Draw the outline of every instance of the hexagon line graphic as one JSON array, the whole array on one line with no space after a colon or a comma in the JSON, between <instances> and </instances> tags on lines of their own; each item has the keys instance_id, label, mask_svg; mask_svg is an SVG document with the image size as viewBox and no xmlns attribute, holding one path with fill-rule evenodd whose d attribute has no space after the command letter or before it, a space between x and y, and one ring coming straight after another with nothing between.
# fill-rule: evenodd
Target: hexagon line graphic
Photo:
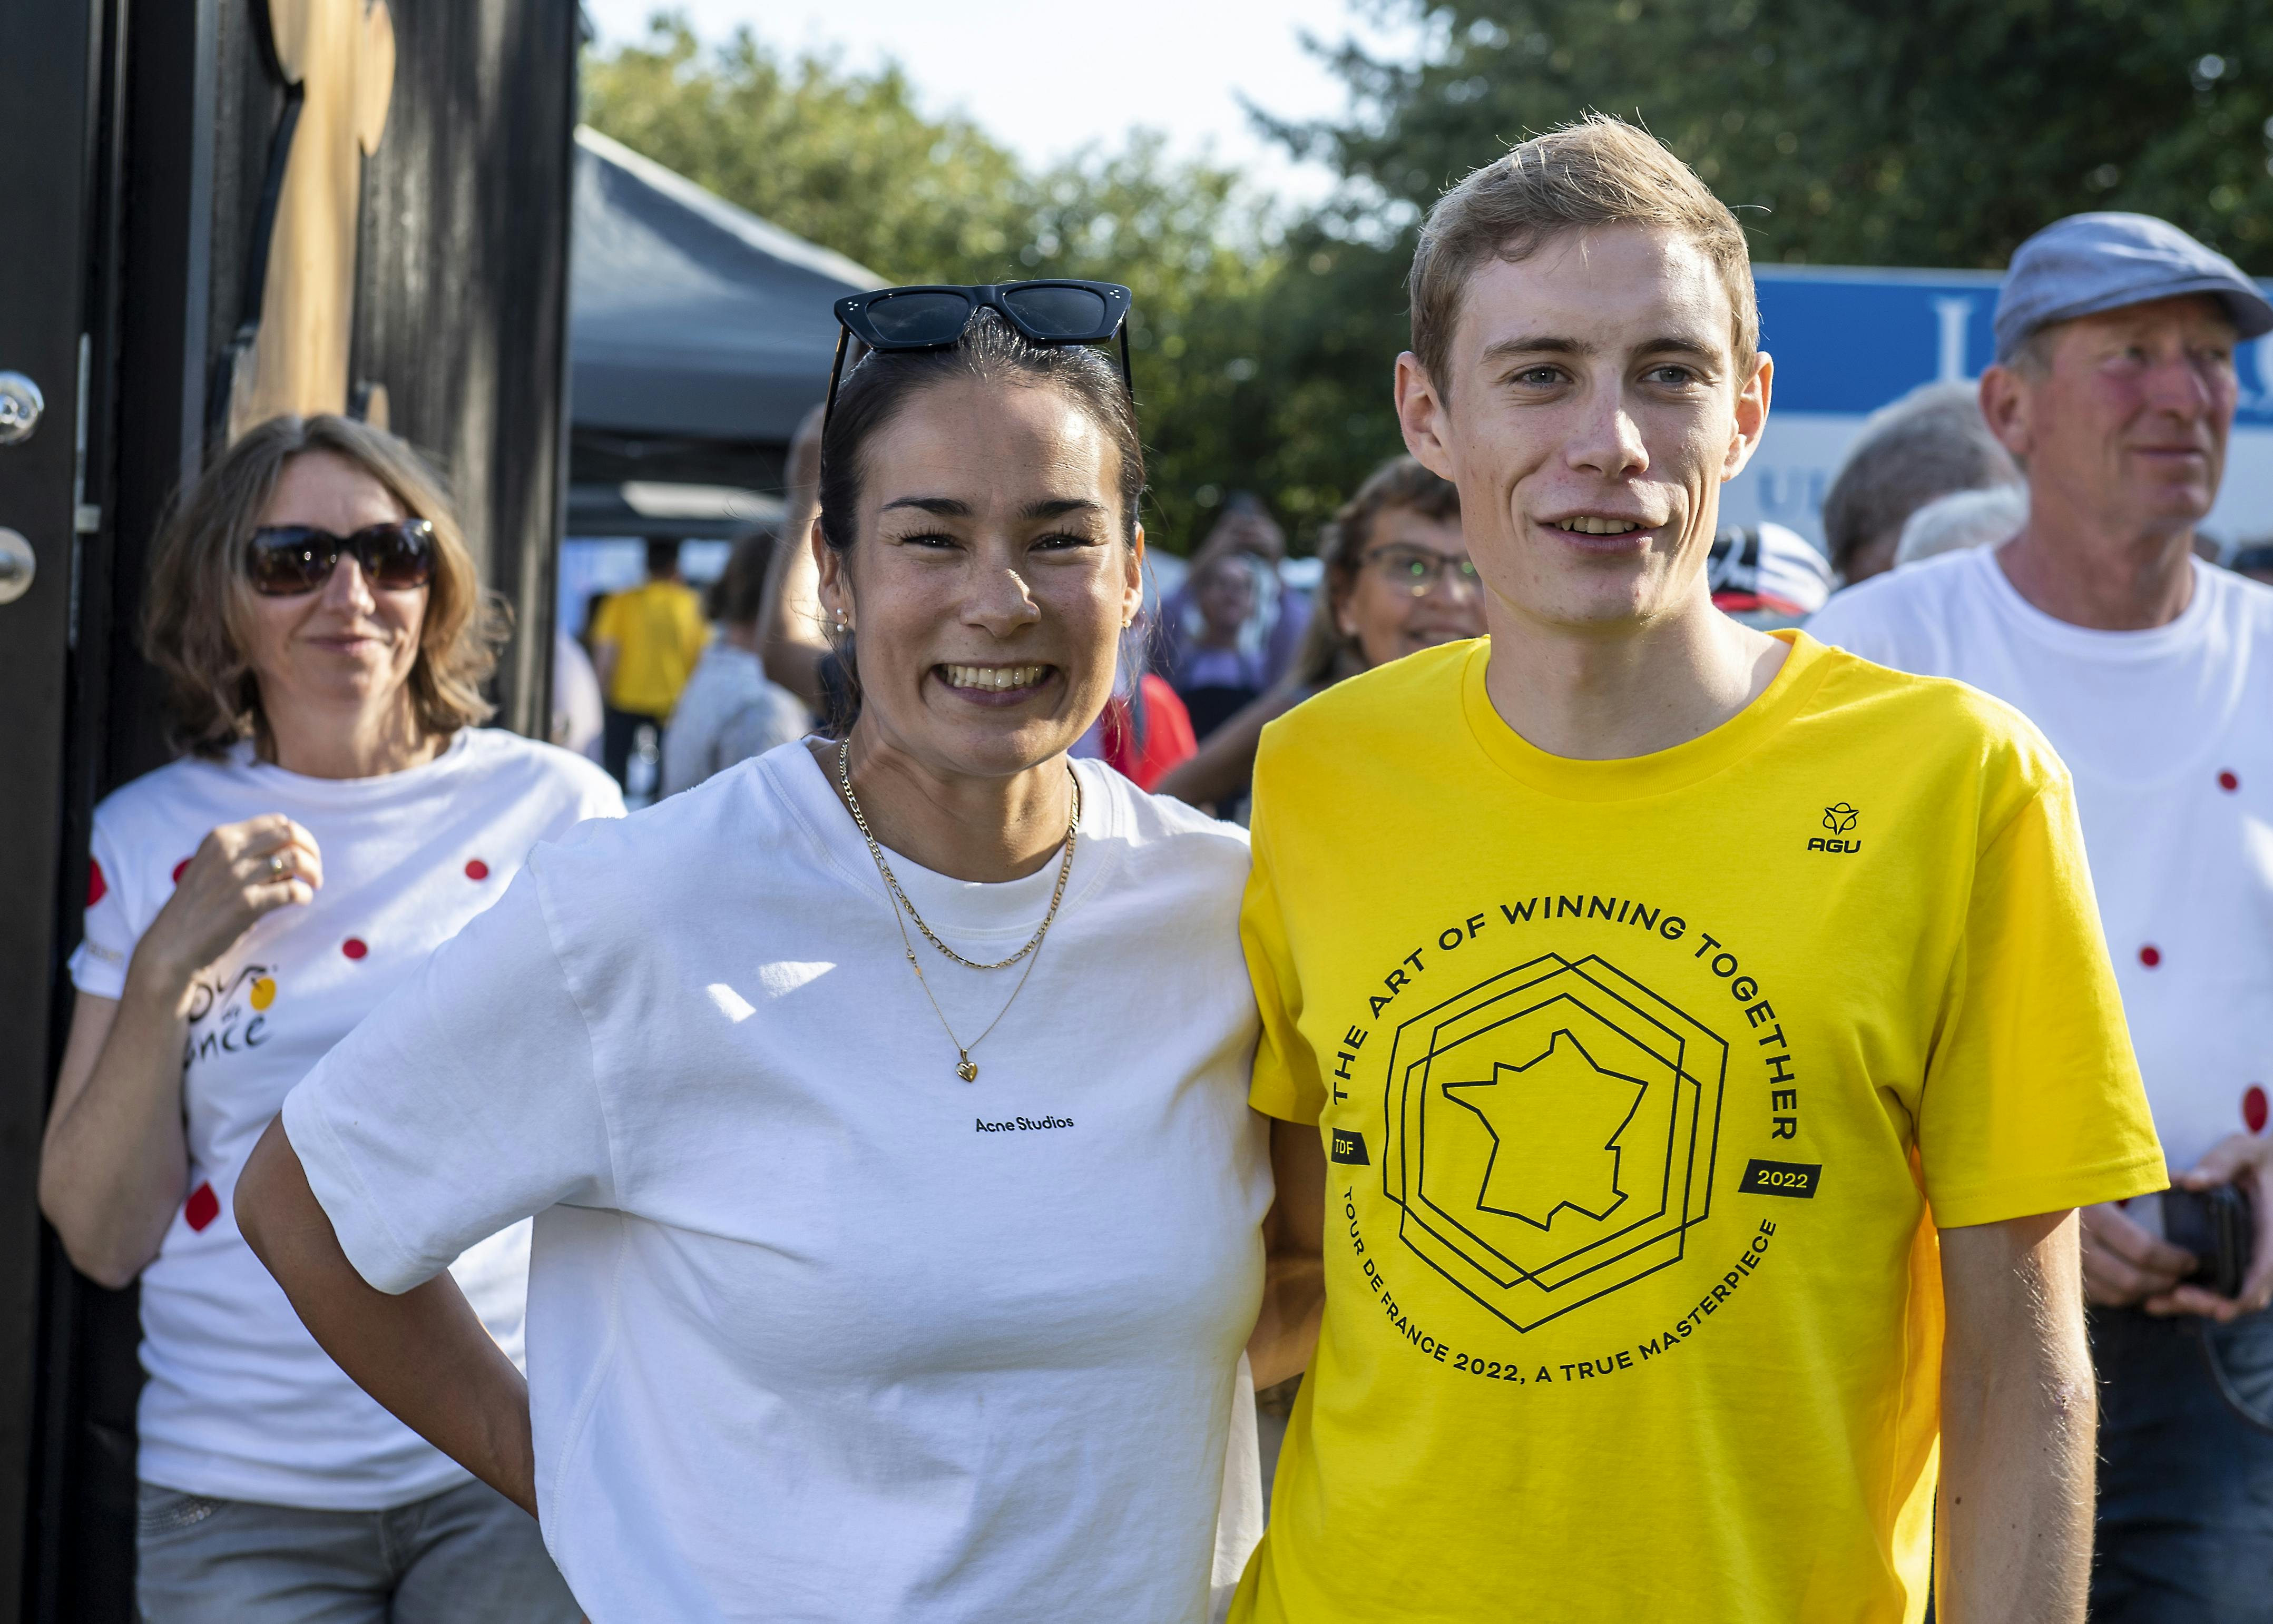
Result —
<instances>
[{"instance_id":1,"label":"hexagon line graphic","mask_svg":"<svg viewBox=\"0 0 2273 1624\"><path fill-rule=\"evenodd\" d=\"M1708 1216L1728 1056L1727 1040L1596 954L1577 962L1549 953L1488 977L1412 1016L1394 1030L1384 1087L1383 1194L1400 1209L1399 1238L1408 1248L1495 1316L1522 1332L1629 1284L1683 1256L1688 1230ZM1491 1084L1476 1085L1480 1073L1499 1081L1553 1054L1564 1038L1592 1070L1556 1074L1583 1091L1599 1074L1633 1084L1637 1094L1605 1148L1617 1151L1612 1200L1596 1210L1557 1198L1541 1214L1488 1203L1502 1152L1544 1156L1548 1179L1575 1176L1587 1188L1586 1132L1552 1115L1553 1094L1535 1096L1537 1135L1509 1142L1474 1103ZM1450 1081L1432 1081L1438 1060L1461 1062ZM1575 1157L1576 1174L1556 1174L1555 1156Z\"/></svg>"}]
</instances>

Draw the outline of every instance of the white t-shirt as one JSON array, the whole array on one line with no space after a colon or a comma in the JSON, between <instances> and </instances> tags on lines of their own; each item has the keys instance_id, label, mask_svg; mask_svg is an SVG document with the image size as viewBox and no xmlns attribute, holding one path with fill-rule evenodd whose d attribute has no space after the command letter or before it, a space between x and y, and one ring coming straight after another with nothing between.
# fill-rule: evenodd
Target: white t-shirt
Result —
<instances>
[{"instance_id":1,"label":"white t-shirt","mask_svg":"<svg viewBox=\"0 0 2273 1624\"><path fill-rule=\"evenodd\" d=\"M606 774L578 756L499 730L464 729L432 762L377 779L310 779L256 760L248 744L220 760L184 759L117 790L95 812L85 938L70 966L80 992L118 999L134 947L171 894L178 872L212 827L280 812L297 819L318 841L326 881L311 903L266 914L199 980L188 1034L183 1074L190 1192L141 1279L142 1361L149 1377L139 1400L139 1476L189 1493L320 1509L376 1509L409 1502L466 1480L466 1475L357 1388L322 1351L235 1226L232 1195L241 1166L293 1085L439 945L503 893L533 846L589 816L621 816L621 797ZM454 1271L499 1343L518 1358L529 1243L525 1230L472 1237Z\"/></svg>"},{"instance_id":2,"label":"white t-shirt","mask_svg":"<svg viewBox=\"0 0 2273 1624\"><path fill-rule=\"evenodd\" d=\"M971 1084L912 974L870 854L806 745L790 744L617 825L592 826L539 853L509 893L289 1096L283 1121L348 1255L374 1286L398 1292L427 1279L469 1239L536 1213L528 1336L537 1491L548 1546L594 1624L954 1620L1176 1624L1205 1617L1239 1357L1258 1306L1270 1179L1264 1126L1244 1102L1257 1022L1237 935L1245 837L1084 761L1081 838L1061 912L1023 992L975 1051ZM923 917L967 956L999 959L1024 940L1048 907L1057 864L1007 885L966 884L892 861ZM926 976L958 1033L973 1039L1008 998L1018 973L959 970L910 930Z\"/></svg>"},{"instance_id":3,"label":"white t-shirt","mask_svg":"<svg viewBox=\"0 0 2273 1624\"><path fill-rule=\"evenodd\" d=\"M2036 610L2014 588L1990 548L1909 565L1836 596L1806 627L1812 635L1890 667L1963 680L2016 707L2043 730L2074 775L2093 881L2133 1039L2170 1168L2183 1171L2227 1134L2264 1129L2273 1076L2273 589L2197 561L2190 603L2175 621L2149 632L2106 632L2078 627Z\"/></svg>"}]
</instances>

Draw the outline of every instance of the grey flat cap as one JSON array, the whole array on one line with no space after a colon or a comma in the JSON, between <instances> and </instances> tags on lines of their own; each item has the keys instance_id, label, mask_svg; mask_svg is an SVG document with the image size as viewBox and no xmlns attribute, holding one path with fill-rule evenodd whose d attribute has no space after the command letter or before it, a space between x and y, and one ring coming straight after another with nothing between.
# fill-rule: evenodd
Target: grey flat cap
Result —
<instances>
[{"instance_id":1,"label":"grey flat cap","mask_svg":"<svg viewBox=\"0 0 2273 1624\"><path fill-rule=\"evenodd\" d=\"M2250 340L2273 330L2273 303L2234 263L2163 220L2134 213L2099 212L2067 216L2030 236L2014 254L1999 294L1994 321L1997 360L2006 363L2030 333L2049 324L2172 296L2203 293L2220 296L2242 338Z\"/></svg>"}]
</instances>

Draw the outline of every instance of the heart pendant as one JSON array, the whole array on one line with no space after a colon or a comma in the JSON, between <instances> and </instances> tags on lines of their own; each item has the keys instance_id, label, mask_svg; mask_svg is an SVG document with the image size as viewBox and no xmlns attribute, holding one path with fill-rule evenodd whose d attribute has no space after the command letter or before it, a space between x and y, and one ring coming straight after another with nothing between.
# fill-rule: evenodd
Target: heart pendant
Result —
<instances>
[{"instance_id":1,"label":"heart pendant","mask_svg":"<svg viewBox=\"0 0 2273 1624\"><path fill-rule=\"evenodd\" d=\"M964 1058L959 1061L956 1067L956 1074L966 1083L974 1081L978 1074L979 1067L975 1062Z\"/></svg>"}]
</instances>

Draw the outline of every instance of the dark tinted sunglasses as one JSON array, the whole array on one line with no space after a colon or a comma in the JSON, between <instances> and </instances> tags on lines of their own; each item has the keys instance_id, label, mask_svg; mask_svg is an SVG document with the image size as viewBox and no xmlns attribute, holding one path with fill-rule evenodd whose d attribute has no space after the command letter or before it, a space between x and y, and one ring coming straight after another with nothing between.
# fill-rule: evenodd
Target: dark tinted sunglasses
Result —
<instances>
[{"instance_id":1,"label":"dark tinted sunglasses","mask_svg":"<svg viewBox=\"0 0 2273 1624\"><path fill-rule=\"evenodd\" d=\"M313 592L325 585L343 556L354 556L371 586L387 590L409 590L429 584L433 574L435 531L430 521L415 518L368 527L345 537L307 526L266 527L255 531L247 547L246 571L254 590L265 595L291 595Z\"/></svg>"},{"instance_id":2,"label":"dark tinted sunglasses","mask_svg":"<svg viewBox=\"0 0 2273 1624\"><path fill-rule=\"evenodd\" d=\"M833 408L849 339L857 338L874 350L904 350L941 348L956 343L979 308L993 309L1029 341L1044 346L1097 342L1118 337L1124 385L1134 398L1125 321L1132 303L1130 290L1122 285L1084 281L1048 280L974 286L926 285L881 289L841 298L833 308L841 326L824 412L824 430Z\"/></svg>"}]
</instances>

